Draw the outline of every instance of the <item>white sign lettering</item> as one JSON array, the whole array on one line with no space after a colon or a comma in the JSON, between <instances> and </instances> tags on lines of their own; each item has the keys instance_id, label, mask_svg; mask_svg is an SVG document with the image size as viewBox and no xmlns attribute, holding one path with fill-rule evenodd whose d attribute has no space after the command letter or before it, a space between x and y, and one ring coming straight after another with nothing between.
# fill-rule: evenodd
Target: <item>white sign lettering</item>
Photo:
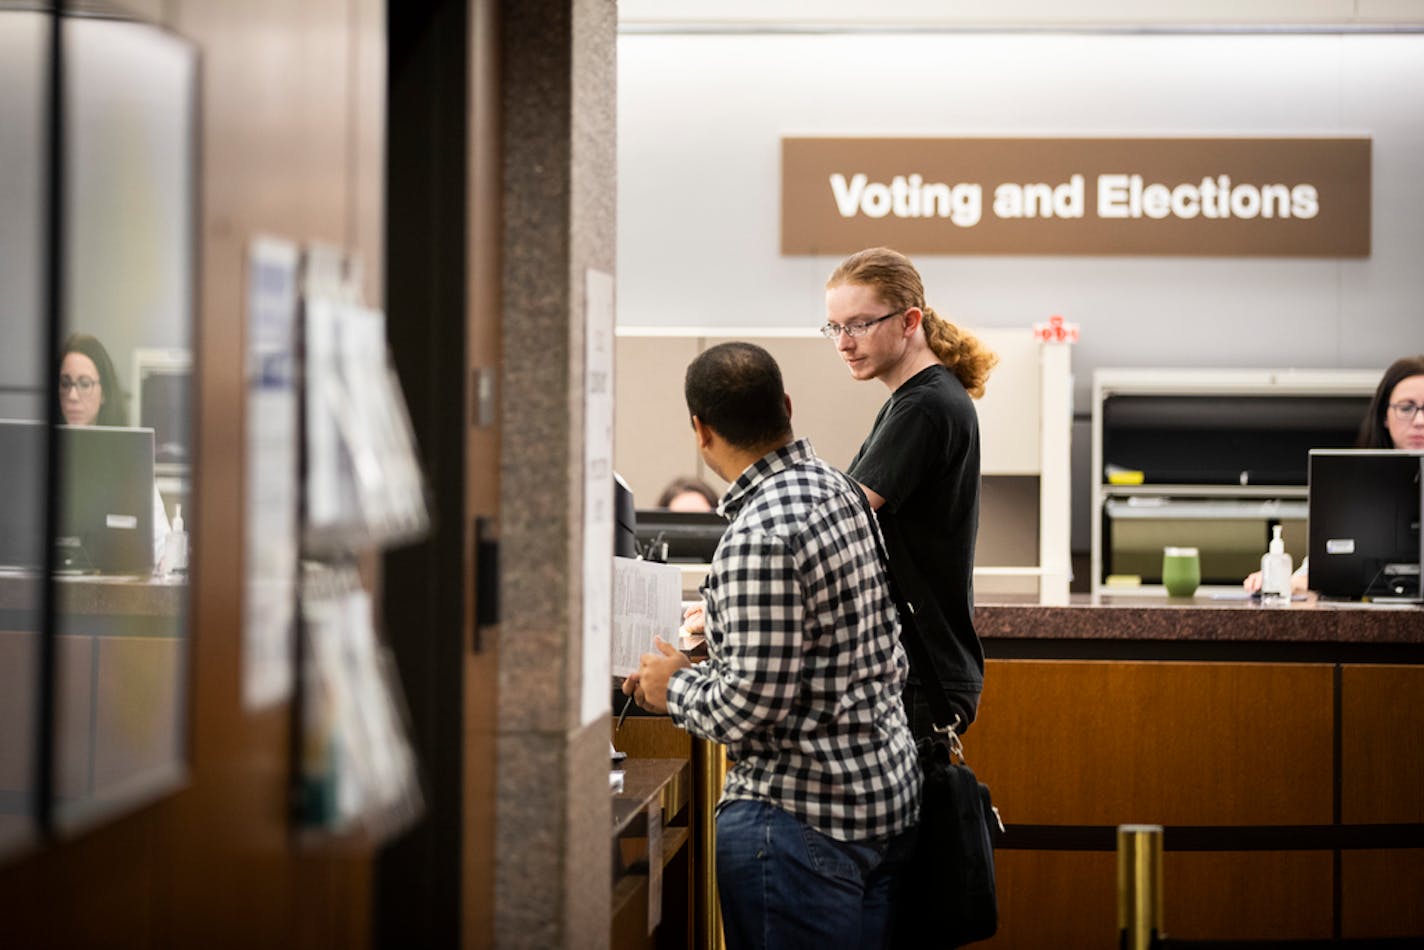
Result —
<instances>
[{"instance_id":1,"label":"white sign lettering","mask_svg":"<svg viewBox=\"0 0 1424 950\"><path fill-rule=\"evenodd\" d=\"M1315 218L1320 210L1318 189L1311 183L1234 184L1225 174L1170 186L1155 182L1146 183L1140 174L1115 173L1096 176L1096 217L1107 219L1192 219ZM958 227L976 226L983 218L983 186L978 183L925 182L920 174L895 175L887 182L873 181L863 172L846 175L836 171L828 179L838 213L843 218L945 218ZM1062 184L1002 182L993 188L992 214L999 219L1048 218L1073 219L1085 217L1085 176L1075 173Z\"/></svg>"}]
</instances>

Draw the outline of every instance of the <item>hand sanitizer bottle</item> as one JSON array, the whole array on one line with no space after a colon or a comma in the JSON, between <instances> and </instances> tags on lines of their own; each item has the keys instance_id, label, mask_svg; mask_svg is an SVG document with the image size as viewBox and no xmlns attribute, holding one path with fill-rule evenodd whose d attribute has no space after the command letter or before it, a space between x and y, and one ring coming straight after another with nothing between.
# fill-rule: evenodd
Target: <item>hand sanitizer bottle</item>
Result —
<instances>
[{"instance_id":1,"label":"hand sanitizer bottle","mask_svg":"<svg viewBox=\"0 0 1424 950\"><path fill-rule=\"evenodd\" d=\"M1284 549L1281 524L1275 524L1273 528L1273 537L1269 544L1269 550L1261 559L1262 582L1261 595L1263 602L1289 602L1291 595L1292 558Z\"/></svg>"},{"instance_id":2,"label":"hand sanitizer bottle","mask_svg":"<svg viewBox=\"0 0 1424 950\"><path fill-rule=\"evenodd\" d=\"M164 558L167 574L181 574L186 573L188 564L188 537L184 527L180 504L176 506L175 513L166 542Z\"/></svg>"}]
</instances>

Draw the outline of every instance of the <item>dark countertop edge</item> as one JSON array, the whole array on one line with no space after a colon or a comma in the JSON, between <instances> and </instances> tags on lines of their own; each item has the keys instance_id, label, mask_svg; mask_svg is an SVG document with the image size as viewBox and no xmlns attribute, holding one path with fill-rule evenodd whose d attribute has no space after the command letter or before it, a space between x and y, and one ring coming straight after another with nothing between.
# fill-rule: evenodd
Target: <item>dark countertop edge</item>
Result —
<instances>
[{"instance_id":1,"label":"dark countertop edge","mask_svg":"<svg viewBox=\"0 0 1424 950\"><path fill-rule=\"evenodd\" d=\"M1058 607L1031 603L976 604L974 624L981 639L1020 640L1102 640L1382 644L1424 644L1424 609L1304 602L1284 607L1265 607L1250 603L1094 603L1086 599Z\"/></svg>"},{"instance_id":2,"label":"dark countertop edge","mask_svg":"<svg viewBox=\"0 0 1424 950\"><path fill-rule=\"evenodd\" d=\"M647 758L631 756L623 760L621 769L624 773L624 790L612 794L613 802L613 833L615 837L625 831L636 816L647 808L653 799L660 795L664 787L673 782L690 780L690 760L682 758Z\"/></svg>"},{"instance_id":3,"label":"dark countertop edge","mask_svg":"<svg viewBox=\"0 0 1424 950\"><path fill-rule=\"evenodd\" d=\"M77 616L99 615L116 616L176 616L187 612L190 588L186 578L179 580L155 578L128 578L101 576L56 578L55 583L58 611ZM31 613L38 610L41 589L45 582L40 576L0 573L0 611Z\"/></svg>"}]
</instances>

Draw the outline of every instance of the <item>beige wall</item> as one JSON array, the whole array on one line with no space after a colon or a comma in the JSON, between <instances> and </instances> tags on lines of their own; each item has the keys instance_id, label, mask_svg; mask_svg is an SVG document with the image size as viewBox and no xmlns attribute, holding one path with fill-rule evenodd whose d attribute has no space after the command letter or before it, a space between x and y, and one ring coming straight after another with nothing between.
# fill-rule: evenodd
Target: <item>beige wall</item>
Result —
<instances>
[{"instance_id":1,"label":"beige wall","mask_svg":"<svg viewBox=\"0 0 1424 950\"><path fill-rule=\"evenodd\" d=\"M683 397L683 377L687 366L702 349L733 339L748 339L766 348L778 362L792 406L792 425L797 435L809 438L820 456L840 469L848 466L889 394L880 382L857 382L844 370L831 344L819 336L740 334L734 336L627 332L619 335L616 358L615 467L632 488L637 506L650 508L672 478L694 474L722 492L727 484L708 469L698 457ZM1001 358L976 409L980 418L983 479L977 565L1022 566L1038 563L1039 348L1028 329L976 331Z\"/></svg>"}]
</instances>

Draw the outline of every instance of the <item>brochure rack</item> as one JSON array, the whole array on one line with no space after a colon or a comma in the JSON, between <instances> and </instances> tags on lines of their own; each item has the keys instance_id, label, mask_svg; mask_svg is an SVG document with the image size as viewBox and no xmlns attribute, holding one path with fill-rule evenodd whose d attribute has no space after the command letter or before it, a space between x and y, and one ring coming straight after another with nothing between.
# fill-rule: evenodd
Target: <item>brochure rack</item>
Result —
<instances>
[{"instance_id":1,"label":"brochure rack","mask_svg":"<svg viewBox=\"0 0 1424 950\"><path fill-rule=\"evenodd\" d=\"M293 705L293 803L295 824L304 836L355 833L380 842L400 832L421 814L423 803L402 689L389 651L376 627L372 599L362 582L361 561L380 550L420 539L429 529L426 490L404 401L386 346L385 314L359 303L359 260L339 249L314 245L304 250L298 314L299 481L297 495L300 558L296 642L296 696Z\"/></svg>"}]
</instances>

